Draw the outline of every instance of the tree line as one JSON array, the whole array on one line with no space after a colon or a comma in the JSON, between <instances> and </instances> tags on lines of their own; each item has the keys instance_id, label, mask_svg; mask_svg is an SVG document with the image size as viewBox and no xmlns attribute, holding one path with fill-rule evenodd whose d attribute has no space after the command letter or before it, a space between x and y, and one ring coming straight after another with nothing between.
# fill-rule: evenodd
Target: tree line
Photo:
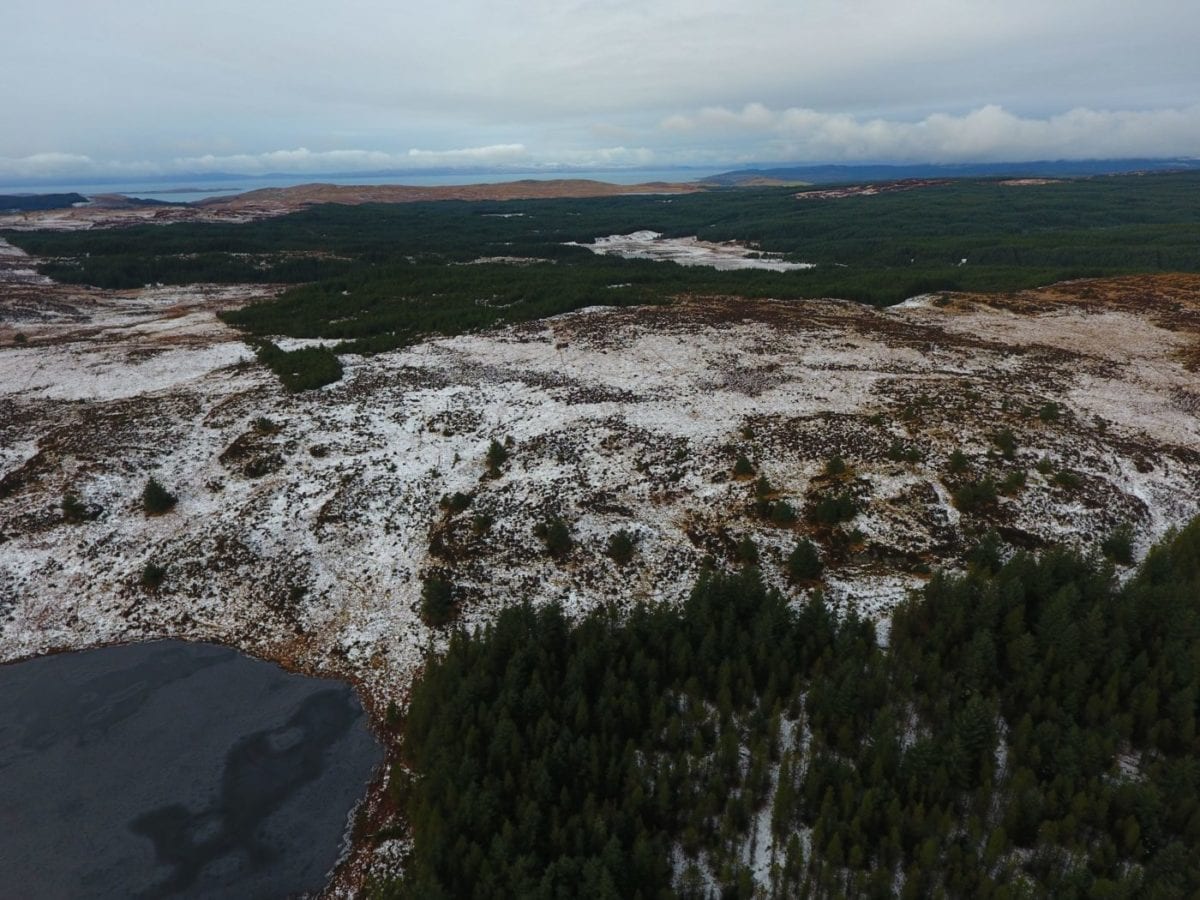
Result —
<instances>
[{"instance_id":1,"label":"tree line","mask_svg":"<svg viewBox=\"0 0 1200 900\"><path fill-rule=\"evenodd\" d=\"M939 575L894 614L886 648L868 621L833 616L818 594L799 604L764 586L754 568L705 574L682 607L640 606L624 616L603 608L572 622L559 606L510 608L480 633L453 633L446 654L429 660L403 721L403 759L392 775L392 789L407 814L414 845L402 878L372 885L378 897L654 897L752 897L755 883L746 861L767 817L771 838L768 896L1180 897L1200 891L1200 746L1196 731L1200 685L1200 527L1199 520L1152 551L1133 579L1120 586L1104 559L1056 549L1037 557L1018 552L1002 564L994 547L977 555L964 576Z\"/></svg>"}]
</instances>

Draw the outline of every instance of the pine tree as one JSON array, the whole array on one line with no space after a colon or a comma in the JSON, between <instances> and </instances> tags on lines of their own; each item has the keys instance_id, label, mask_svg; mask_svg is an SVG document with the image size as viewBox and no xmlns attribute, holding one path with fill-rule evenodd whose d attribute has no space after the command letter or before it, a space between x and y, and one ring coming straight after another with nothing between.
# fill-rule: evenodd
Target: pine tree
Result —
<instances>
[{"instance_id":1,"label":"pine tree","mask_svg":"<svg viewBox=\"0 0 1200 900\"><path fill-rule=\"evenodd\" d=\"M150 476L142 492L142 501L143 509L146 515L161 515L173 509L177 503L177 497L169 492L156 478Z\"/></svg>"}]
</instances>

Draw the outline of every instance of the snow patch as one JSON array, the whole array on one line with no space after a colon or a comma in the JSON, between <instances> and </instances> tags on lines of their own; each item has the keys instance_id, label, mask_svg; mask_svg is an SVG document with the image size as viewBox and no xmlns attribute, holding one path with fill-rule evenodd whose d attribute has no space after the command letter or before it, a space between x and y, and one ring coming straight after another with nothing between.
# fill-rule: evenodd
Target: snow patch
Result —
<instances>
[{"instance_id":1,"label":"snow patch","mask_svg":"<svg viewBox=\"0 0 1200 900\"><path fill-rule=\"evenodd\" d=\"M658 232L643 230L624 235L614 235L596 238L592 244L568 242L567 245L587 248L597 255L614 255L629 259L642 259L673 262L687 266L707 266L722 270L759 269L781 272L814 268L816 264L788 262L781 259L782 254L762 252L735 242L716 243L703 241L696 237L667 238Z\"/></svg>"}]
</instances>

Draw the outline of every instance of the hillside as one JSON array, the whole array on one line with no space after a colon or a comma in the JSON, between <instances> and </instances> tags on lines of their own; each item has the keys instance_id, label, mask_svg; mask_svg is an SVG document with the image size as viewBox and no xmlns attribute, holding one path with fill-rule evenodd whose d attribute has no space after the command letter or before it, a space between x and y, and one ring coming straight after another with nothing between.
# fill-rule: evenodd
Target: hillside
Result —
<instances>
[{"instance_id":1,"label":"hillside","mask_svg":"<svg viewBox=\"0 0 1200 900\"><path fill-rule=\"evenodd\" d=\"M454 200L466 201L604 197L647 194L678 194L701 190L698 185L662 183L623 185L584 179L550 179L435 187L396 185L374 185L354 186L313 183L283 188L267 188L201 200L194 203L166 203L107 195L93 197L92 202L73 209L56 194L39 198L8 198L13 204L9 208L0 196L0 231L50 229L69 231L185 223L244 223L293 213L317 204L331 203L347 205ZM67 195L82 203L88 199L78 195ZM10 209L24 210L14 214Z\"/></svg>"},{"instance_id":2,"label":"hillside","mask_svg":"<svg viewBox=\"0 0 1200 900\"><path fill-rule=\"evenodd\" d=\"M68 208L78 203L86 203L88 198L76 193L60 193L58 194L0 194L0 213L27 212Z\"/></svg>"},{"instance_id":3,"label":"hillside","mask_svg":"<svg viewBox=\"0 0 1200 900\"><path fill-rule=\"evenodd\" d=\"M1072 178L1117 175L1139 172L1161 172L1194 170L1200 167L1200 162L1194 159L1156 159L1076 160L1048 160L1027 162L951 164L874 165L864 164L772 166L767 168L738 169L701 179L702 184L729 186L773 183L840 184L861 183L865 181L892 181L912 179L983 178Z\"/></svg>"},{"instance_id":4,"label":"hillside","mask_svg":"<svg viewBox=\"0 0 1200 900\"><path fill-rule=\"evenodd\" d=\"M397 762L408 704L432 658L446 655L457 624L478 635L526 603L573 626L609 615L624 623L644 603L663 617L686 613L695 584L754 567L762 583L745 595L825 617L873 667L897 620L909 647L922 626L909 598L950 574L992 567L1021 550L1052 556L1061 548L1110 559L1124 581L1153 544L1200 514L1200 275L1149 271L1035 285L1042 269L1017 262L1115 258L1118 244L1153 268L1164 232L1176 234L1170 258L1194 265L1187 197L1157 207L1153 224L1130 222L1120 190L1165 197L1174 181L1095 190L1068 184L1059 196L980 185L799 202L792 191L498 204L324 207L251 225L190 225L83 233L23 232L0 246L0 660L155 636L217 641L307 672L344 676L357 683ZM917 210L955 207L965 199L1003 211L964 237L940 219L910 245L937 259L963 240L1008 265L940 268L989 290L929 289L887 308L820 296L818 288L861 277L892 299L904 289L890 242ZM735 809L721 855L672 857L673 872L766 885L793 850L757 805L750 820ZM403 824L405 766L377 784L358 824L356 853L332 893L360 884L367 869L393 873L412 846ZM318 389L289 392L252 347L285 378L298 350L340 366L341 378ZM798 222L814 236L815 269L795 261ZM1082 207L1092 220L1062 245L1057 224ZM673 238L629 227L642 214L674 222ZM881 240L848 228L870 203ZM801 828L834 815L809 797ZM862 836L855 828L837 836L846 859ZM697 229L722 203L737 216ZM770 721L739 707L739 730ZM1024 833L1010 861L1022 864L1033 839ZM731 239L758 227L761 245Z\"/></svg>"},{"instance_id":5,"label":"hillside","mask_svg":"<svg viewBox=\"0 0 1200 900\"><path fill-rule=\"evenodd\" d=\"M512 601L564 599L573 610L612 600L679 599L707 557L730 563L744 535L760 543L767 575L776 581L798 535L814 537L828 562L824 585L832 603L880 617L935 566L957 564L979 534L994 528L1017 546L1095 542L1127 522L1139 547L1196 513L1200 460L1194 376L1200 281L1180 276L1072 284L1009 296L927 298L884 311L836 301L796 303L695 297L662 308L595 309L493 332L435 340L369 358L347 356L345 380L319 392L288 396L213 311L262 293L257 287L117 292L29 285L3 339L3 519L4 648L9 659L48 649L165 633L215 639L315 668L355 674L381 697L405 686L425 646L438 638L416 616L422 577L449 579L466 621L482 621ZM139 509L141 488L152 474L181 497L175 513L147 518ZM556 517L569 525L573 547L563 559L548 558L533 528ZM622 570L604 561L608 536L622 528L637 536L636 565ZM63 522L62 496L76 495L90 511L80 525ZM492 439L509 447L497 477L487 477L485 454ZM157 592L139 584L147 562L169 572ZM763 500L789 506L797 521L774 521ZM831 495L848 499L844 513L816 513ZM461 513L440 504L456 492L470 499ZM822 474L835 455L848 464L843 475ZM754 477L733 474L739 455L750 461ZM974 500L951 496L982 485ZM27 342L12 344L15 323Z\"/></svg>"}]
</instances>

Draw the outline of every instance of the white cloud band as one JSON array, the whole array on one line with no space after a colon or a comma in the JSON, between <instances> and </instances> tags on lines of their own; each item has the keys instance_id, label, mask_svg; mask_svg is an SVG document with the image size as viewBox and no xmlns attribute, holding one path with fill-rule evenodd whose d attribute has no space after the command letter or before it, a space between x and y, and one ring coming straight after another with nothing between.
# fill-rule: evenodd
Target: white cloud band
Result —
<instances>
[{"instance_id":1,"label":"white cloud band","mask_svg":"<svg viewBox=\"0 0 1200 900\"><path fill-rule=\"evenodd\" d=\"M774 111L756 102L737 110L711 106L691 115L673 115L661 121L661 131L676 142L737 147L742 158L827 162L880 161L913 162L1024 161L1042 159L1083 159L1200 156L1200 105L1185 108L1142 111L1111 111L1080 108L1046 118L1023 118L992 104L958 116L937 113L912 123L879 118L863 119L844 114L830 114L797 107Z\"/></svg>"},{"instance_id":2,"label":"white cloud band","mask_svg":"<svg viewBox=\"0 0 1200 900\"><path fill-rule=\"evenodd\" d=\"M756 102L738 109L712 106L694 113L671 115L641 136L650 147L587 147L584 136L573 147L532 150L521 142L442 150L413 148L404 153L357 149L312 151L302 147L261 153L180 157L165 162L98 160L85 155L55 152L0 159L0 179L12 182L59 179L163 177L213 173L254 176L275 173L302 175L433 169L568 167L579 168L634 167L701 162L724 168L744 163L827 162L1018 162L1042 159L1166 158L1200 156L1200 105L1171 109L1113 111L1079 108L1044 118L1022 117L993 104L959 115L936 113L917 121L857 117L796 107L775 110Z\"/></svg>"},{"instance_id":3,"label":"white cloud band","mask_svg":"<svg viewBox=\"0 0 1200 900\"><path fill-rule=\"evenodd\" d=\"M274 173L303 175L387 171L414 171L437 168L505 168L549 166L590 167L647 165L653 161L654 155L649 149L620 147L566 150L552 155L534 156L522 143L442 150L412 149L404 153L352 149L315 152L304 148L271 151L257 154L205 155L177 158L167 162L97 160L85 155L61 153L44 153L18 158L0 158L0 179L14 180L163 177L194 174L264 175Z\"/></svg>"}]
</instances>

